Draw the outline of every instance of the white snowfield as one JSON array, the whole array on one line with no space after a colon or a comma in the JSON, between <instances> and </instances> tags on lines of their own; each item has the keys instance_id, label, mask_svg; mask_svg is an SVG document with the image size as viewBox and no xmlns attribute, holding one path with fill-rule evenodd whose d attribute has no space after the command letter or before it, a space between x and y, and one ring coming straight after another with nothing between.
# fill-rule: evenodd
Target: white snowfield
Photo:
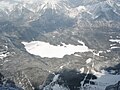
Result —
<instances>
[{"instance_id":1,"label":"white snowfield","mask_svg":"<svg viewBox=\"0 0 120 90\"><path fill-rule=\"evenodd\" d=\"M8 56L9 56L9 52L8 52L4 54L0 54L0 59L2 59L2 60Z\"/></svg>"},{"instance_id":2,"label":"white snowfield","mask_svg":"<svg viewBox=\"0 0 120 90\"><path fill-rule=\"evenodd\" d=\"M92 62L92 58L90 58L86 60L86 64L88 64Z\"/></svg>"},{"instance_id":3,"label":"white snowfield","mask_svg":"<svg viewBox=\"0 0 120 90\"><path fill-rule=\"evenodd\" d=\"M32 41L30 42L23 42L21 43L25 45L25 48L27 51L28 52L31 54L41 56L42 58L46 57L51 58L62 58L66 55L70 55L75 53L76 52L87 52L91 50L81 41L77 41L81 44L83 45L75 45L77 46L69 44L67 45L64 43L61 44L64 46L57 45L59 46L52 45L46 42L40 41Z\"/></svg>"},{"instance_id":4,"label":"white snowfield","mask_svg":"<svg viewBox=\"0 0 120 90\"><path fill-rule=\"evenodd\" d=\"M120 44L120 39L111 39L108 41L113 42L115 42Z\"/></svg>"},{"instance_id":5,"label":"white snowfield","mask_svg":"<svg viewBox=\"0 0 120 90\"><path fill-rule=\"evenodd\" d=\"M120 39L111 39L108 41L115 43L115 42L119 44L120 44ZM110 47L111 45L111 49L116 49L120 48L120 47L114 45L117 45L115 44L111 44Z\"/></svg>"}]
</instances>

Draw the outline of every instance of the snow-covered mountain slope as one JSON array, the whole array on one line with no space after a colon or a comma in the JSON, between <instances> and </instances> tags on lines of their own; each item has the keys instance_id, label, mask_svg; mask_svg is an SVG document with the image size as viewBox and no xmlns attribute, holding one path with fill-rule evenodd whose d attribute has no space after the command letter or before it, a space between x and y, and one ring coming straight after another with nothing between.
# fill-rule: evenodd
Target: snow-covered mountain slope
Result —
<instances>
[{"instance_id":1,"label":"snow-covered mountain slope","mask_svg":"<svg viewBox=\"0 0 120 90\"><path fill-rule=\"evenodd\" d=\"M36 11L41 10L43 9L44 10L48 8L54 9L63 8L68 5L65 4L70 3L66 0L54 0L48 1L50 0L43 0L45 1L41 0L5 0L7 1L4 0L2 1L0 1L2 6L2 8L9 8L9 10L12 10L11 7L15 8L13 7L17 5L21 5L21 6L26 8L34 12L38 12Z\"/></svg>"},{"instance_id":2,"label":"snow-covered mountain slope","mask_svg":"<svg viewBox=\"0 0 120 90\"><path fill-rule=\"evenodd\" d=\"M4 0L0 1L0 19L4 20L3 19L3 18L7 20L17 21L20 20L22 22L26 22L24 21L30 22L34 21L38 19L47 12L52 12L54 16L55 14L60 15L65 15L66 17L79 19L96 20L100 20L101 18L107 20L120 20L120 11L119 6L120 8L119 2L120 4L119 0L92 0L88 1L84 0L82 1L78 1L76 0L77 4L75 2L74 4L72 0L38 0ZM48 17L47 15L46 17Z\"/></svg>"}]
</instances>

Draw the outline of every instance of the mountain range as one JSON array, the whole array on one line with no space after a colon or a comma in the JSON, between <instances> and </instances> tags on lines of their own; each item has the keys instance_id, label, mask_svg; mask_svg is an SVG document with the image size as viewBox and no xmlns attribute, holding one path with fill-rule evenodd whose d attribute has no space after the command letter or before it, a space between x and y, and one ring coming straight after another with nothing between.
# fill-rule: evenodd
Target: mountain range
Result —
<instances>
[{"instance_id":1,"label":"mountain range","mask_svg":"<svg viewBox=\"0 0 120 90\"><path fill-rule=\"evenodd\" d=\"M9 90L17 90L21 89L28 90L119 90L120 86L119 84L120 80L120 0L58 0L0 0L0 76L1 74L0 83L0 87L4 90L11 88L13 88ZM3 76L7 80L2 80ZM10 81L7 85L6 81ZM11 82L13 86L11 86Z\"/></svg>"}]
</instances>

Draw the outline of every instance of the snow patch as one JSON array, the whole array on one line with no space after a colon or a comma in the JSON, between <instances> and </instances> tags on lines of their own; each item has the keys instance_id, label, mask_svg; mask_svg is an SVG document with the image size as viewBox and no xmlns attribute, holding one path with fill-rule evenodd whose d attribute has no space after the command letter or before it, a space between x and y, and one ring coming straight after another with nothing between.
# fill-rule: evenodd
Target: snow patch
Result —
<instances>
[{"instance_id":1,"label":"snow patch","mask_svg":"<svg viewBox=\"0 0 120 90\"><path fill-rule=\"evenodd\" d=\"M8 56L9 54L9 52L5 53L4 55L4 53L0 54L0 59L2 59L2 60Z\"/></svg>"},{"instance_id":2,"label":"snow patch","mask_svg":"<svg viewBox=\"0 0 120 90\"><path fill-rule=\"evenodd\" d=\"M63 69L64 66L60 66L60 69Z\"/></svg>"},{"instance_id":3,"label":"snow patch","mask_svg":"<svg viewBox=\"0 0 120 90\"><path fill-rule=\"evenodd\" d=\"M111 49L119 49L120 47L114 46L115 47L111 47Z\"/></svg>"},{"instance_id":4,"label":"snow patch","mask_svg":"<svg viewBox=\"0 0 120 90\"><path fill-rule=\"evenodd\" d=\"M108 41L113 42L115 42L120 44L120 39L111 39Z\"/></svg>"},{"instance_id":5,"label":"snow patch","mask_svg":"<svg viewBox=\"0 0 120 90\"><path fill-rule=\"evenodd\" d=\"M111 42L120 44L120 39L110 39L109 41ZM115 44L111 44L110 47L111 45L111 49L115 49L120 48L120 47L114 45L117 45Z\"/></svg>"},{"instance_id":6,"label":"snow patch","mask_svg":"<svg viewBox=\"0 0 120 90\"><path fill-rule=\"evenodd\" d=\"M90 58L86 60L86 64L87 64L91 63L92 59Z\"/></svg>"},{"instance_id":7,"label":"snow patch","mask_svg":"<svg viewBox=\"0 0 120 90\"><path fill-rule=\"evenodd\" d=\"M80 57L82 56L78 54L74 54L74 56Z\"/></svg>"},{"instance_id":8,"label":"snow patch","mask_svg":"<svg viewBox=\"0 0 120 90\"><path fill-rule=\"evenodd\" d=\"M85 70L83 66L80 70L81 73L84 73L84 69Z\"/></svg>"},{"instance_id":9,"label":"snow patch","mask_svg":"<svg viewBox=\"0 0 120 90\"><path fill-rule=\"evenodd\" d=\"M111 52L111 50L107 50L107 52Z\"/></svg>"}]
</instances>

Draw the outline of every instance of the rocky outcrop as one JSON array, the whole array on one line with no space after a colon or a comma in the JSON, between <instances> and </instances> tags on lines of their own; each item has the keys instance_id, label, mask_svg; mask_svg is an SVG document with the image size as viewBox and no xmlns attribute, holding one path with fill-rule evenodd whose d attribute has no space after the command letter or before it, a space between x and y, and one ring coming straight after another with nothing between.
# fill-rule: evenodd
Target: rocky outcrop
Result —
<instances>
[{"instance_id":1,"label":"rocky outcrop","mask_svg":"<svg viewBox=\"0 0 120 90\"><path fill-rule=\"evenodd\" d=\"M114 85L111 85L105 88L107 89L104 90L120 90L120 81Z\"/></svg>"},{"instance_id":2,"label":"rocky outcrop","mask_svg":"<svg viewBox=\"0 0 120 90\"><path fill-rule=\"evenodd\" d=\"M87 84L94 85L95 83L89 80L93 80L98 78L94 75L90 74L88 74L88 75L83 73L81 73L75 70L69 70L65 69L65 70L55 73L55 75L52 75L52 74L48 76L48 77L43 88L45 88L40 90L53 90L51 89L57 90L57 89L59 90L80 90L81 87L83 86L83 87ZM56 87L58 88L56 89L53 88L57 88ZM87 77L85 76L87 75Z\"/></svg>"},{"instance_id":3,"label":"rocky outcrop","mask_svg":"<svg viewBox=\"0 0 120 90\"><path fill-rule=\"evenodd\" d=\"M16 86L15 82L10 79L5 79L4 77L0 72L0 90L23 90L23 89L17 86Z\"/></svg>"},{"instance_id":4,"label":"rocky outcrop","mask_svg":"<svg viewBox=\"0 0 120 90\"><path fill-rule=\"evenodd\" d=\"M14 78L16 83L21 85L21 87L25 90L34 90L34 88L31 83L29 79L26 75L27 74L25 74L22 72L17 72L17 73Z\"/></svg>"}]
</instances>

